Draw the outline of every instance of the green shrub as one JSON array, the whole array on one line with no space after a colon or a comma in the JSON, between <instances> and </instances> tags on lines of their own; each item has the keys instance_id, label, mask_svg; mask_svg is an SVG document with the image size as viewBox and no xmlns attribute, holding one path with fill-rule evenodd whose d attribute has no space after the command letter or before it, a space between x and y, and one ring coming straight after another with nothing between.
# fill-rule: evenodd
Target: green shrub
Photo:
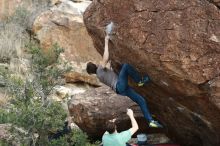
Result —
<instances>
[{"instance_id":1,"label":"green shrub","mask_svg":"<svg viewBox=\"0 0 220 146\"><path fill-rule=\"evenodd\" d=\"M50 50L50 52L45 53L39 45L34 43L29 43L30 39L26 31L28 27L28 23L32 13L48 6L49 0L38 0L34 2L30 12L24 5L18 8L12 16L8 17L7 21L3 22L0 22L0 62L5 62L9 63L12 58L21 58L25 47L31 56L31 69L30 75L25 78L21 77L16 73L0 68L0 75L4 77L8 93L11 98L10 102L2 107L0 110L0 124L12 124L10 133L11 131L12 137L7 141L0 140L0 145L10 145L15 141L25 146L35 145L42 146L94 146L99 144L90 144L87 135L81 131L77 130L73 130L68 134L57 139L49 140L48 137L53 133L62 129L65 120L67 116L66 112L61 105L61 103L52 101L47 98L55 85L59 84L62 74L63 74L71 69L66 63L62 64L59 59L59 56L64 50L55 44ZM29 3L31 0L27 0Z\"/></svg>"},{"instance_id":2,"label":"green shrub","mask_svg":"<svg viewBox=\"0 0 220 146\"><path fill-rule=\"evenodd\" d=\"M52 140L49 144L49 146L69 146L70 145L66 136L64 136L58 139Z\"/></svg>"},{"instance_id":3,"label":"green shrub","mask_svg":"<svg viewBox=\"0 0 220 146\"><path fill-rule=\"evenodd\" d=\"M88 142L87 138L88 138L86 134L85 134L79 130L76 130L72 132L71 139L73 142L75 146L82 146L87 144Z\"/></svg>"},{"instance_id":4,"label":"green shrub","mask_svg":"<svg viewBox=\"0 0 220 146\"><path fill-rule=\"evenodd\" d=\"M55 66L51 67L47 63L46 57L38 53L42 50L39 46L34 48L39 50L37 51L31 51L32 55L32 75L35 77L31 80L27 79L25 81L18 76L10 74L11 73L6 74L8 91L12 97L11 104L5 111L1 111L1 119L1 123L5 122L13 124L13 127L21 127L26 133L20 137L20 141L24 143L48 143L48 135L51 131L55 131L62 128L66 117L67 117L66 111L63 108L60 103L54 102L47 99L47 97L50 93L49 89L51 90L56 84L56 79L63 73L68 70L64 69L59 69ZM58 60L58 57L61 51L56 51L60 48L57 46L52 49L57 56L56 60ZM36 59L43 59L39 62L40 61ZM38 135L36 138L36 134Z\"/></svg>"},{"instance_id":5,"label":"green shrub","mask_svg":"<svg viewBox=\"0 0 220 146\"><path fill-rule=\"evenodd\" d=\"M88 138L86 134L79 130L73 130L68 134L58 139L49 140L49 136L54 133L63 129L64 123L67 116L66 112L61 105L61 103L52 101L47 98L50 93L55 85L59 84L59 79L62 74L70 70L70 69L65 62L60 69L61 62L59 60L59 56L64 50L57 45L54 45L51 49L51 55L45 55L42 48L35 44L30 44L26 46L28 47L29 51L32 55L31 60L31 71L32 77L27 77L25 80L9 72L2 72L1 75L4 75L7 81L8 92L12 97L10 104L3 109L0 110L0 123L11 123L12 127L11 131L14 136L12 139L18 141L24 145L54 146L93 146L89 142Z\"/></svg>"},{"instance_id":6,"label":"green shrub","mask_svg":"<svg viewBox=\"0 0 220 146\"><path fill-rule=\"evenodd\" d=\"M0 145L3 146L8 146L10 145L6 142L8 141L2 140L0 140Z\"/></svg>"},{"instance_id":7,"label":"green shrub","mask_svg":"<svg viewBox=\"0 0 220 146\"><path fill-rule=\"evenodd\" d=\"M74 129L76 130L72 130L69 134L62 137L56 140L52 140L50 144L48 145L51 146L99 146L100 144L100 142L96 142L93 144L90 143L88 139L88 137L85 133L80 130Z\"/></svg>"}]
</instances>

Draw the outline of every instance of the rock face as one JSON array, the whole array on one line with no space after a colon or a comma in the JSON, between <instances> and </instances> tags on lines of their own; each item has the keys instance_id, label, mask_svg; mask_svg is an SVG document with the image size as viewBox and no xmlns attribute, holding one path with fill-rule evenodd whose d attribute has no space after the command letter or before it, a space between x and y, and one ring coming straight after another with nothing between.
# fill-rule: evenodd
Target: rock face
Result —
<instances>
[{"instance_id":1,"label":"rock face","mask_svg":"<svg viewBox=\"0 0 220 146\"><path fill-rule=\"evenodd\" d=\"M97 88L88 90L82 94L78 94L72 97L72 98L69 102L68 106L70 113L71 116L73 116L74 123L75 123L84 131L86 131L89 136L95 138L99 137L100 138L106 130L105 128L105 124L106 120L111 120L109 119L117 118L117 126L119 130L124 130L130 128L130 121L127 115L126 114L126 109L128 108L132 108L139 123L139 125L145 125L146 129L147 127L147 122L144 120L141 112L139 106L127 97L118 95L113 92L109 87L104 86Z\"/></svg>"},{"instance_id":2,"label":"rock face","mask_svg":"<svg viewBox=\"0 0 220 146\"><path fill-rule=\"evenodd\" d=\"M87 1L80 3L74 3L69 0L63 0L54 6L49 10L42 13L35 19L33 26L33 31L42 46L45 50L49 49L52 45L56 43L60 46L65 49L65 59L69 61L73 61L79 64L83 62L87 62L89 60L95 61L99 61L102 57L97 52L93 45L92 41L87 32L83 22L82 14L86 8L91 2Z\"/></svg>"},{"instance_id":3,"label":"rock face","mask_svg":"<svg viewBox=\"0 0 220 146\"><path fill-rule=\"evenodd\" d=\"M101 84L97 78L98 77L88 75L88 74L81 73L72 71L73 72L69 72L64 75L67 83L77 83L79 82L86 83L92 86L99 87L101 86Z\"/></svg>"},{"instance_id":4,"label":"rock face","mask_svg":"<svg viewBox=\"0 0 220 146\"><path fill-rule=\"evenodd\" d=\"M84 22L97 50L102 54L104 45L104 27L112 20L115 24L115 28L110 43L110 56L114 69L118 71L122 63L129 63L136 67L142 74L148 73L152 79L152 83L146 87L138 89L137 90L147 97L151 111L155 114L168 130L168 133L172 139L177 141L184 146L216 146L220 145L220 16L219 1L211 0L160 0L162 1L154 0L94 0L84 14Z\"/></svg>"}]
</instances>

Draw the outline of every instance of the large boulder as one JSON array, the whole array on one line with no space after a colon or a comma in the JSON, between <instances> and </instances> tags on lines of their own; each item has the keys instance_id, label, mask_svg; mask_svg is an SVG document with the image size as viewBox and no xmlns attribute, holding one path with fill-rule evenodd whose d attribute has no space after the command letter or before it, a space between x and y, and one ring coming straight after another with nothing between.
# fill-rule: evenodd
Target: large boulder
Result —
<instances>
[{"instance_id":1,"label":"large boulder","mask_svg":"<svg viewBox=\"0 0 220 146\"><path fill-rule=\"evenodd\" d=\"M118 71L122 63L130 63L135 67L143 74L149 73L152 83L146 87L137 89L141 93L147 97L151 111L160 119L169 133L170 137L185 146L220 146L220 47L220 18L219 1L211 0L125 0L94 0L92 4L89 6L84 14L84 22L97 50L102 54L104 45L104 27L112 20L115 24L113 34L109 45L110 55L114 69Z\"/></svg>"},{"instance_id":2,"label":"large boulder","mask_svg":"<svg viewBox=\"0 0 220 146\"><path fill-rule=\"evenodd\" d=\"M87 74L73 71L69 72L64 75L66 80L66 83L84 83L88 84L92 86L98 87L102 85L101 84L97 77L95 76L91 76Z\"/></svg>"},{"instance_id":3,"label":"large boulder","mask_svg":"<svg viewBox=\"0 0 220 146\"><path fill-rule=\"evenodd\" d=\"M112 91L109 87L105 86L103 86L98 88L87 90L86 92L79 94L74 95L68 104L68 108L71 116L73 116L73 120L83 131L87 132L88 135L93 138L100 138L106 130L105 123L108 120L115 118L117 118L117 126L119 131L127 129L131 127L129 118L126 114L126 110L127 108L131 108L134 110L136 119L137 119L140 126L141 124L143 128L145 124L145 129L142 129L142 131L147 129L147 123L144 119L139 107L139 106L130 99L127 97L118 95Z\"/></svg>"},{"instance_id":4,"label":"large boulder","mask_svg":"<svg viewBox=\"0 0 220 146\"><path fill-rule=\"evenodd\" d=\"M90 3L90 1L86 1L79 3L75 3L69 0L63 0L56 4L49 10L43 12L38 16L36 18L33 24L33 32L36 36L36 39L38 39L41 45L46 51L50 48L57 43L61 47L65 49L64 56L66 60L70 62L73 61L77 63L78 66L81 63L89 61L89 60L97 62L101 59L101 55L97 53L96 49L94 47L91 39L88 34L84 25L83 20L82 14Z\"/></svg>"}]
</instances>

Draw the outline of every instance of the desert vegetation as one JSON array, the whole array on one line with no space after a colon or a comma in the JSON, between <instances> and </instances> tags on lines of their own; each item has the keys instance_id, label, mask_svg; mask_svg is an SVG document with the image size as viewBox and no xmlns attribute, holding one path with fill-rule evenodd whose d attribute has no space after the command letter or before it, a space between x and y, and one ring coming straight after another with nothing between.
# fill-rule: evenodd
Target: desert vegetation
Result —
<instances>
[{"instance_id":1,"label":"desert vegetation","mask_svg":"<svg viewBox=\"0 0 220 146\"><path fill-rule=\"evenodd\" d=\"M54 101L48 98L55 85L59 84L63 74L71 70L71 68L67 62L63 62L60 58L60 54L65 50L55 43L49 52L45 53L38 43L33 37L30 32L31 19L33 19L35 13L44 9L50 4L49 1L41 0L32 2L30 7L26 7L32 1L27 1L16 9L15 13L11 16L7 17L4 21L0 22L0 77L5 81L1 88L7 96L8 100L3 104L1 104L0 115L0 125L7 125L8 129L7 133L8 137L0 140L0 145L14 145L53 146L73 146L87 146L98 145L89 143L88 137L84 132L79 129L70 129L69 125L64 126L67 121L67 112L62 106L61 102ZM62 133L58 136L54 136L58 133ZM63 135L63 130L67 131ZM28 60L25 63L24 60Z\"/></svg>"}]
</instances>

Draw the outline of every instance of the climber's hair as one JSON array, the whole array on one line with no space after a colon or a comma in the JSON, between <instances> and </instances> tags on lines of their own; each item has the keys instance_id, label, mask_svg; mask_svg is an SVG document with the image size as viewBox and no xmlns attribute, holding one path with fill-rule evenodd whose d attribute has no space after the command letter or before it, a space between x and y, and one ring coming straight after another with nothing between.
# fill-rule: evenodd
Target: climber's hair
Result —
<instances>
[{"instance_id":1,"label":"climber's hair","mask_svg":"<svg viewBox=\"0 0 220 146\"><path fill-rule=\"evenodd\" d=\"M106 131L110 133L108 134L113 134L115 131L117 127L115 123L115 120L114 122L110 120L107 120L106 123Z\"/></svg>"},{"instance_id":2,"label":"climber's hair","mask_svg":"<svg viewBox=\"0 0 220 146\"><path fill-rule=\"evenodd\" d=\"M97 67L96 64L92 63L93 62L88 62L87 65L86 70L88 74L96 74Z\"/></svg>"}]
</instances>

